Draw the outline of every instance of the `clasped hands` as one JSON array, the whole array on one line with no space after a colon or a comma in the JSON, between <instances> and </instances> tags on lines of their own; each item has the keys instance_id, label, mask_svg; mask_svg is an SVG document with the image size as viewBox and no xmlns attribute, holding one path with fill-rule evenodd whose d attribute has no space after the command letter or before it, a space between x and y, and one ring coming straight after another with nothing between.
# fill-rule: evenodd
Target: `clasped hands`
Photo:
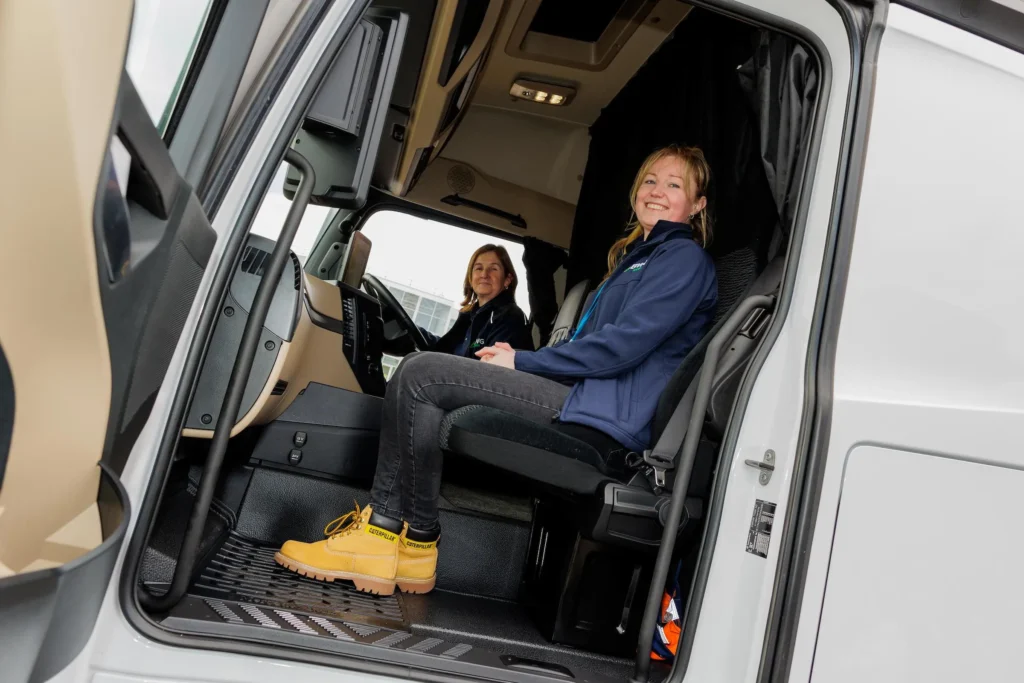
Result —
<instances>
[{"instance_id":1,"label":"clasped hands","mask_svg":"<svg viewBox=\"0 0 1024 683\"><path fill-rule=\"evenodd\" d=\"M509 344L502 342L498 342L493 346L484 348L479 350L475 354L481 361L510 369L515 369L514 357L516 352Z\"/></svg>"}]
</instances>

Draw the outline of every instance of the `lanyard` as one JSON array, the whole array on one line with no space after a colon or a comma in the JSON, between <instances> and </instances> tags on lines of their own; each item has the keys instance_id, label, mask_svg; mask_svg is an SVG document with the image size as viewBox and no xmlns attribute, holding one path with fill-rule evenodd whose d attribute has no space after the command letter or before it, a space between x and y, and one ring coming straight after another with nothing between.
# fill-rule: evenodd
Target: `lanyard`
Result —
<instances>
[{"instance_id":1,"label":"lanyard","mask_svg":"<svg viewBox=\"0 0 1024 683\"><path fill-rule=\"evenodd\" d=\"M584 314L569 341L571 342L575 340L594 311L601 295L610 278L605 281L598 290L590 306Z\"/></svg>"}]
</instances>

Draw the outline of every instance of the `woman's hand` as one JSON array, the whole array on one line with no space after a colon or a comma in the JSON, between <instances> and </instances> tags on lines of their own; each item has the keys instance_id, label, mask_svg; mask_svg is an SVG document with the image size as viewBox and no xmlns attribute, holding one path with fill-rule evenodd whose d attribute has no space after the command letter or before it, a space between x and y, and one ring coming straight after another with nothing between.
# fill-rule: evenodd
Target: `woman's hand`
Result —
<instances>
[{"instance_id":1,"label":"woman's hand","mask_svg":"<svg viewBox=\"0 0 1024 683\"><path fill-rule=\"evenodd\" d=\"M485 348L477 351L475 355L483 362L493 364L510 369L515 369L515 351L509 344L502 342L498 342L494 346Z\"/></svg>"}]
</instances>

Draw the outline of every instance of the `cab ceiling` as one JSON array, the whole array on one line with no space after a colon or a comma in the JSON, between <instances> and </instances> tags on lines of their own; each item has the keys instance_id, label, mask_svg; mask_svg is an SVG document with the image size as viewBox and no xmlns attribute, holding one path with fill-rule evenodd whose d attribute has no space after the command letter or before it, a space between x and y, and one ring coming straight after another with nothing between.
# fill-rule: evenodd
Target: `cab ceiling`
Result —
<instances>
[{"instance_id":1,"label":"cab ceiling","mask_svg":"<svg viewBox=\"0 0 1024 683\"><path fill-rule=\"evenodd\" d=\"M589 146L588 130L600 113L687 15L692 7L677 0L542 0L511 0L507 0L487 61L464 116L440 154L450 161L460 161L488 176L576 205ZM575 88L575 96L566 106L553 106L512 97L508 92L517 77ZM607 17L585 18L602 10L613 18L606 24ZM540 33L536 28L563 32L562 36ZM580 17L580 26L573 24Z\"/></svg>"}]
</instances>

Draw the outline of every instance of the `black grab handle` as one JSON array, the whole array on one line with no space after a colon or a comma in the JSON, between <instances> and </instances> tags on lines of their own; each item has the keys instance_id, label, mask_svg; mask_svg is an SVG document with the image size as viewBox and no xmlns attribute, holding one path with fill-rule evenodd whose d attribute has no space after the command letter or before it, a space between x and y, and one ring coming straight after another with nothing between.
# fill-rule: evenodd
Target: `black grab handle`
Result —
<instances>
[{"instance_id":1,"label":"black grab handle","mask_svg":"<svg viewBox=\"0 0 1024 683\"><path fill-rule=\"evenodd\" d=\"M671 500L640 629L637 657L632 683L646 683L649 679L650 651L675 542L710 396L713 381L723 346L729 343L752 311L759 308L772 309L775 297L764 295L754 295L743 300L708 345L702 365L688 426L679 455ZM692 633L683 637L693 637Z\"/></svg>"},{"instance_id":2,"label":"black grab handle","mask_svg":"<svg viewBox=\"0 0 1024 683\"><path fill-rule=\"evenodd\" d=\"M283 159L299 171L301 179L278 239L257 289L232 369L193 507L169 589L163 595L155 595L143 587L139 595L140 604L150 611L166 611L179 602L187 590L195 563L197 553L232 430L235 425L264 324L270 308L275 290L286 265L290 263L290 251L315 184L315 173L311 164L299 153L289 148Z\"/></svg>"}]
</instances>

